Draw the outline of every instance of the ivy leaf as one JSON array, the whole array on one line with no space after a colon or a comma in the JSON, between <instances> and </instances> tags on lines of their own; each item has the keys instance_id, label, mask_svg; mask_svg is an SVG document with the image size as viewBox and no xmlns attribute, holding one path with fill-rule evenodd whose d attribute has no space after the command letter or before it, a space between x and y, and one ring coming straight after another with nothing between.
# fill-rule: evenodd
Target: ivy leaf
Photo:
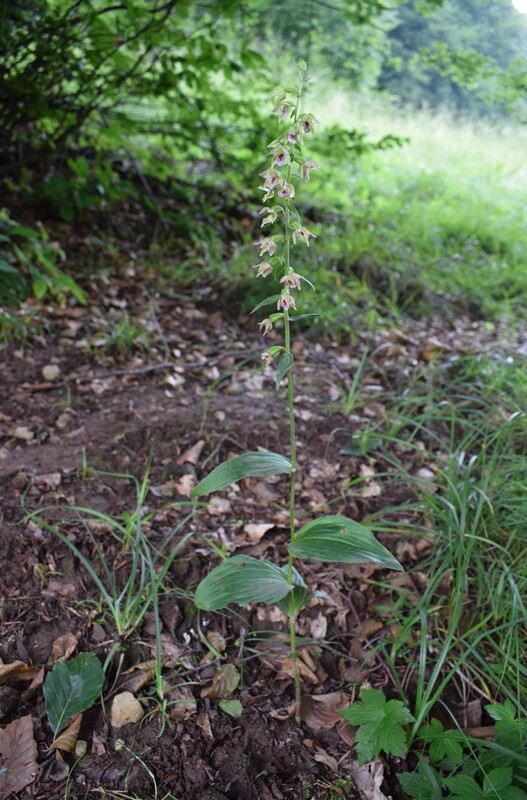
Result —
<instances>
[{"instance_id":1,"label":"ivy leaf","mask_svg":"<svg viewBox=\"0 0 527 800\"><path fill-rule=\"evenodd\" d=\"M407 750L405 730L403 726L414 721L414 717L400 700L387 700L382 692L374 689L361 691L361 699L340 713L350 725L358 726L357 739L357 753L359 764L363 764L379 755L381 751L390 754L405 757Z\"/></svg>"},{"instance_id":2,"label":"ivy leaf","mask_svg":"<svg viewBox=\"0 0 527 800\"><path fill-rule=\"evenodd\" d=\"M291 472L291 463L285 456L270 452L249 452L232 458L221 464L209 473L192 491L191 496L205 495L224 488L246 477L266 477Z\"/></svg>"}]
</instances>

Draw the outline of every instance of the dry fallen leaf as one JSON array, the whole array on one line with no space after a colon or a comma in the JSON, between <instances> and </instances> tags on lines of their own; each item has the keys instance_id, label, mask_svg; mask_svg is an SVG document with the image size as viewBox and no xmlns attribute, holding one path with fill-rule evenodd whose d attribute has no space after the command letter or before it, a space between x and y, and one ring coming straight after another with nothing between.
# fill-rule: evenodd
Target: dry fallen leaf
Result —
<instances>
[{"instance_id":1,"label":"dry fallen leaf","mask_svg":"<svg viewBox=\"0 0 527 800\"><path fill-rule=\"evenodd\" d=\"M315 745L314 750L314 760L327 766L334 774L338 773L339 769L337 760L321 747L319 745Z\"/></svg>"},{"instance_id":2,"label":"dry fallen leaf","mask_svg":"<svg viewBox=\"0 0 527 800\"><path fill-rule=\"evenodd\" d=\"M168 694L169 706L170 708L169 715L172 720L182 720L187 719L195 714L197 710L197 703L193 695L189 686L183 685L174 687Z\"/></svg>"},{"instance_id":3,"label":"dry fallen leaf","mask_svg":"<svg viewBox=\"0 0 527 800\"><path fill-rule=\"evenodd\" d=\"M243 531L249 541L253 543L259 542L264 535L275 526L274 523L249 523L244 526Z\"/></svg>"},{"instance_id":4,"label":"dry fallen leaf","mask_svg":"<svg viewBox=\"0 0 527 800\"><path fill-rule=\"evenodd\" d=\"M313 730L318 730L322 728L331 728L343 719L340 714L340 710L346 708L350 702L350 696L343 692L334 692L320 695L303 695L301 702L301 719Z\"/></svg>"},{"instance_id":5,"label":"dry fallen leaf","mask_svg":"<svg viewBox=\"0 0 527 800\"><path fill-rule=\"evenodd\" d=\"M82 713L74 715L66 729L55 739L49 748L49 752L56 750L61 750L70 753L74 752L76 746L82 720Z\"/></svg>"},{"instance_id":6,"label":"dry fallen leaf","mask_svg":"<svg viewBox=\"0 0 527 800\"><path fill-rule=\"evenodd\" d=\"M355 785L365 800L389 800L380 788L384 779L384 767L381 760L378 758L361 766L357 761L352 762L350 771Z\"/></svg>"},{"instance_id":7,"label":"dry fallen leaf","mask_svg":"<svg viewBox=\"0 0 527 800\"><path fill-rule=\"evenodd\" d=\"M67 660L75 651L80 637L80 633L74 634L71 632L67 632L59 637L53 642L51 653L47 663L48 667L59 661Z\"/></svg>"},{"instance_id":8,"label":"dry fallen leaf","mask_svg":"<svg viewBox=\"0 0 527 800\"><path fill-rule=\"evenodd\" d=\"M198 716L196 720L196 724L200 727L208 738L212 739L213 737L210 721L209 717L205 710L198 714Z\"/></svg>"},{"instance_id":9,"label":"dry fallen leaf","mask_svg":"<svg viewBox=\"0 0 527 800\"><path fill-rule=\"evenodd\" d=\"M174 485L175 490L181 495L186 496L190 495L194 487L195 481L195 477L191 474L184 474Z\"/></svg>"},{"instance_id":10,"label":"dry fallen leaf","mask_svg":"<svg viewBox=\"0 0 527 800\"><path fill-rule=\"evenodd\" d=\"M222 653L225 651L227 643L225 639L222 634L217 631L211 630L207 632L206 637L210 644L217 652Z\"/></svg>"},{"instance_id":11,"label":"dry fallen leaf","mask_svg":"<svg viewBox=\"0 0 527 800\"><path fill-rule=\"evenodd\" d=\"M240 674L233 664L226 664L219 667L213 677L211 686L204 688L201 692L201 697L206 698L215 699L230 696L238 686L240 681Z\"/></svg>"},{"instance_id":12,"label":"dry fallen leaf","mask_svg":"<svg viewBox=\"0 0 527 800\"><path fill-rule=\"evenodd\" d=\"M213 497L209 502L207 506L207 511L210 515L217 516L222 516L231 513L232 509L231 504L226 498L218 497Z\"/></svg>"},{"instance_id":13,"label":"dry fallen leaf","mask_svg":"<svg viewBox=\"0 0 527 800\"><path fill-rule=\"evenodd\" d=\"M0 800L5 800L9 795L18 793L34 781L38 768L36 760L37 747L33 737L33 727L31 715L27 715L14 720L0 732L0 753L2 768L0 772Z\"/></svg>"},{"instance_id":14,"label":"dry fallen leaf","mask_svg":"<svg viewBox=\"0 0 527 800\"><path fill-rule=\"evenodd\" d=\"M177 463L180 464L189 463L195 466L197 466L199 463L200 456L205 445L205 440L200 440L189 448L177 459Z\"/></svg>"},{"instance_id":15,"label":"dry fallen leaf","mask_svg":"<svg viewBox=\"0 0 527 800\"><path fill-rule=\"evenodd\" d=\"M62 476L60 472L54 472L52 473L44 474L35 476L34 481L39 488L50 489L50 490L58 488L62 480Z\"/></svg>"},{"instance_id":16,"label":"dry fallen leaf","mask_svg":"<svg viewBox=\"0 0 527 800\"><path fill-rule=\"evenodd\" d=\"M9 679L26 681L34 679L40 671L40 667L30 667L23 662L18 660L9 664L0 664L0 685L7 682Z\"/></svg>"}]
</instances>

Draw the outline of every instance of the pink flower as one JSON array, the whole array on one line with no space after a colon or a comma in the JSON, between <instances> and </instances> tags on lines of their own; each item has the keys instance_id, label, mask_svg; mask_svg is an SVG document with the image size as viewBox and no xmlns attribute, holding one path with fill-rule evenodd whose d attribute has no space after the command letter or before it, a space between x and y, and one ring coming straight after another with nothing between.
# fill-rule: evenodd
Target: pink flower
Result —
<instances>
[{"instance_id":1,"label":"pink flower","mask_svg":"<svg viewBox=\"0 0 527 800\"><path fill-rule=\"evenodd\" d=\"M271 319L266 318L261 323L260 321L259 326L262 330L263 335L267 334L271 331L273 326L271 321L269 320Z\"/></svg>"},{"instance_id":2,"label":"pink flower","mask_svg":"<svg viewBox=\"0 0 527 800\"><path fill-rule=\"evenodd\" d=\"M266 261L262 261L261 263L252 267L258 270L257 277L266 277L273 269L270 263Z\"/></svg>"},{"instance_id":3,"label":"pink flower","mask_svg":"<svg viewBox=\"0 0 527 800\"><path fill-rule=\"evenodd\" d=\"M278 172L272 168L268 169L258 175L264 178L265 182L264 187L267 189L274 189L277 185L282 177L280 172Z\"/></svg>"},{"instance_id":4,"label":"pink flower","mask_svg":"<svg viewBox=\"0 0 527 800\"><path fill-rule=\"evenodd\" d=\"M289 116L292 106L290 103L282 101L278 101L274 107L272 113L278 115L279 119L285 120Z\"/></svg>"},{"instance_id":5,"label":"pink flower","mask_svg":"<svg viewBox=\"0 0 527 800\"><path fill-rule=\"evenodd\" d=\"M282 145L278 144L272 148L273 162L273 166L283 167L291 163L291 158L289 152Z\"/></svg>"},{"instance_id":6,"label":"pink flower","mask_svg":"<svg viewBox=\"0 0 527 800\"><path fill-rule=\"evenodd\" d=\"M269 237L265 237L260 241L253 243L260 248L259 255L261 256L267 253L272 257L277 248L277 244Z\"/></svg>"},{"instance_id":7,"label":"pink flower","mask_svg":"<svg viewBox=\"0 0 527 800\"><path fill-rule=\"evenodd\" d=\"M319 121L315 118L313 114L306 114L301 117L303 131L306 133L313 132L315 125L319 124Z\"/></svg>"},{"instance_id":8,"label":"pink flower","mask_svg":"<svg viewBox=\"0 0 527 800\"><path fill-rule=\"evenodd\" d=\"M300 136L300 130L296 126L292 128L287 132L287 138L288 142L292 144L296 144L299 140Z\"/></svg>"},{"instance_id":9,"label":"pink flower","mask_svg":"<svg viewBox=\"0 0 527 800\"><path fill-rule=\"evenodd\" d=\"M300 290L301 286L300 281L302 276L301 276L293 271L290 271L282 278L280 282L285 284L284 288L289 291L295 289Z\"/></svg>"},{"instance_id":10,"label":"pink flower","mask_svg":"<svg viewBox=\"0 0 527 800\"><path fill-rule=\"evenodd\" d=\"M308 160L302 165L301 170L302 177L304 181L309 181L310 174L310 170L318 171L320 168L316 162L312 160Z\"/></svg>"},{"instance_id":11,"label":"pink flower","mask_svg":"<svg viewBox=\"0 0 527 800\"><path fill-rule=\"evenodd\" d=\"M292 297L287 289L283 289L277 304L277 308L280 310L286 311L290 308L296 309L295 299Z\"/></svg>"},{"instance_id":12,"label":"pink flower","mask_svg":"<svg viewBox=\"0 0 527 800\"><path fill-rule=\"evenodd\" d=\"M293 231L293 239L296 244L297 239L303 241L309 247L309 237L316 238L315 235L302 225L301 227Z\"/></svg>"},{"instance_id":13,"label":"pink flower","mask_svg":"<svg viewBox=\"0 0 527 800\"><path fill-rule=\"evenodd\" d=\"M278 190L278 195L283 198L290 199L294 198L295 194L295 190L293 185L285 181Z\"/></svg>"}]
</instances>

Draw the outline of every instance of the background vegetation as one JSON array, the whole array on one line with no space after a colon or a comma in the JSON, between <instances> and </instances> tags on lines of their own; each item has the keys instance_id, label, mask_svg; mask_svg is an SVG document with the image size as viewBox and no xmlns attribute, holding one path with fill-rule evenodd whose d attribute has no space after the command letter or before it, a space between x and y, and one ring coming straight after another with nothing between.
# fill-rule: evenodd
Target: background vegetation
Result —
<instances>
[{"instance_id":1,"label":"background vegetation","mask_svg":"<svg viewBox=\"0 0 527 800\"><path fill-rule=\"evenodd\" d=\"M343 292L345 302L424 311L451 301L487 314L511 309L523 288L522 163L526 142L519 122L524 114L526 21L507 0L396 0L388 6L376 0L357 0L338 4L216 0L212 2L130 0L115 4L102 1L15 0L0 11L1 64L0 105L0 175L3 211L0 286L4 324L16 324L13 308L31 293L41 300L49 292L74 292L81 302L82 262L64 238L50 246L46 230L58 220L84 224L103 263L110 238L132 240L146 250L156 242L167 254L176 240L189 242L190 254L177 274L178 280L237 280L230 299L247 293L242 277L250 238L254 233L255 187L270 134L267 95L275 80L286 80L294 58L306 58L315 77L312 94L325 126L317 147L326 172L318 176L316 208L306 211L325 227L326 262L315 267L328 291L328 309L334 309L334 291ZM481 277L476 286L469 276L473 267Z\"/></svg>"}]
</instances>

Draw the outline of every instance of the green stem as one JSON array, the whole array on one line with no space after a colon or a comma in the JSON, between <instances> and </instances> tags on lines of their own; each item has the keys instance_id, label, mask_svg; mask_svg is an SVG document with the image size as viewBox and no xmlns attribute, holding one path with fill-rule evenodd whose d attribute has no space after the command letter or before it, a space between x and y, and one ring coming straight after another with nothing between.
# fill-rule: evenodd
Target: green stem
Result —
<instances>
[{"instance_id":1,"label":"green stem","mask_svg":"<svg viewBox=\"0 0 527 800\"><path fill-rule=\"evenodd\" d=\"M290 490L290 543L294 543L295 535L295 493L297 456L296 455L296 441L294 411L294 391L293 372L292 367L288 372L287 395L288 399L291 461ZM296 638L296 614L289 617L290 643L290 656L292 661L295 691L295 718L300 722L301 683L297 660L298 658ZM286 274L290 269L291 228L290 223L290 205L286 202L285 208L286 262ZM285 349L287 353L291 353L291 334L289 313L286 309L284 316ZM293 585L293 556L289 554L287 578L289 585ZM298 116L303 84L302 80L297 97L294 119L295 124ZM287 182L291 181L291 165L287 172Z\"/></svg>"}]
</instances>

